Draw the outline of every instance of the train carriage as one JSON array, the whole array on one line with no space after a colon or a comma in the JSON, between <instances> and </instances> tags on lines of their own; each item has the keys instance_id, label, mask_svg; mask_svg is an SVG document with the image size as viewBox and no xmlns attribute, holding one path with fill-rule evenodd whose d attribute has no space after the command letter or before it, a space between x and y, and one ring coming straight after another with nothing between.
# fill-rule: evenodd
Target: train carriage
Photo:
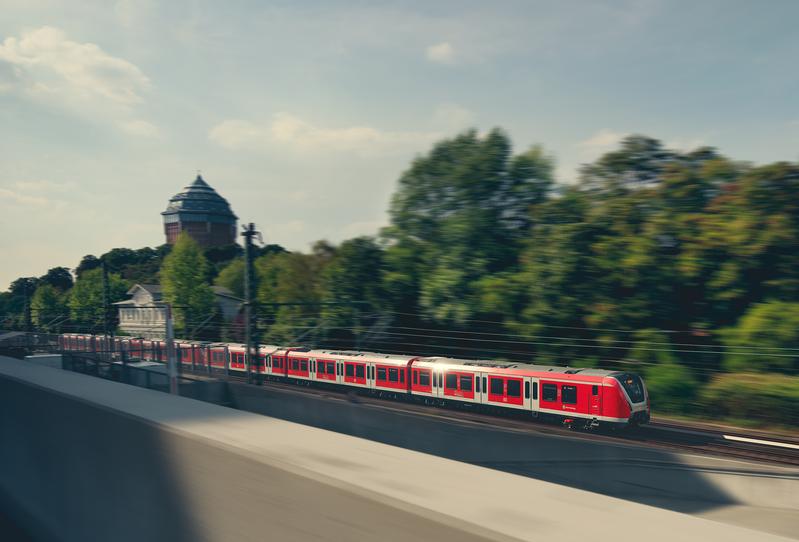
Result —
<instances>
[{"instance_id":1,"label":"train carriage","mask_svg":"<svg viewBox=\"0 0 799 542\"><path fill-rule=\"evenodd\" d=\"M302 347L283 347L271 345L259 345L257 368L259 373L300 383L326 383L398 398L403 397L445 404L475 405L501 411L529 412L531 416L560 420L570 425L575 424L594 427L599 424L632 425L649 422L650 413L649 396L639 375L626 372L486 361L478 361L439 357L419 357L356 351L314 350ZM182 366L202 367L212 371L246 372L245 345L178 340L175 345L177 359ZM166 361L165 342L134 337L116 337L115 351L126 358ZM110 345L108 337L79 334L63 334L58 341L61 349L79 351L101 351Z\"/></svg>"}]
</instances>

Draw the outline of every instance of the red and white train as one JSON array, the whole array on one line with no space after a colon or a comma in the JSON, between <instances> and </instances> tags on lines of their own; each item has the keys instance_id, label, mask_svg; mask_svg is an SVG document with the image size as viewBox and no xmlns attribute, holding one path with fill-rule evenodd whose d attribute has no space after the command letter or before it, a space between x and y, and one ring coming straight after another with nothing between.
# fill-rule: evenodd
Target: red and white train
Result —
<instances>
[{"instance_id":1,"label":"red and white train","mask_svg":"<svg viewBox=\"0 0 799 542\"><path fill-rule=\"evenodd\" d=\"M424 357L353 351L340 351L260 345L258 361L252 369L266 377L307 384L318 383L363 390L390 397L414 399L437 404L457 404L529 412L536 417L559 420L566 424L588 427L607 426L633 426L646 423L650 420L650 401L643 381L636 373L488 361L477 361L440 357ZM245 346L240 344L199 342L176 340L176 358L183 367L212 372L246 373ZM112 350L130 360L166 361L166 346L163 341L129 337L116 337L113 344L104 336L76 334L59 335L59 347L65 351L107 352Z\"/></svg>"}]
</instances>

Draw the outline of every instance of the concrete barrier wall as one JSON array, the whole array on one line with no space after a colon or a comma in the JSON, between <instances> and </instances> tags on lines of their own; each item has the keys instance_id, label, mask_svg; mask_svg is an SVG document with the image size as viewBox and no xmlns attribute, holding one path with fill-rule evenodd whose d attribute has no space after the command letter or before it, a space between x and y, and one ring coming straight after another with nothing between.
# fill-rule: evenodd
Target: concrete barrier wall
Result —
<instances>
[{"instance_id":1,"label":"concrete barrier wall","mask_svg":"<svg viewBox=\"0 0 799 542\"><path fill-rule=\"evenodd\" d=\"M663 541L685 536L704 541L773 540L778 538L688 516L294 424L82 375L0 359L0 493L13 507L11 512L41 540L75 541L368 540L580 540ZM657 524L668 525L668 532L648 529Z\"/></svg>"},{"instance_id":2,"label":"concrete barrier wall","mask_svg":"<svg viewBox=\"0 0 799 542\"><path fill-rule=\"evenodd\" d=\"M229 383L229 394L233 405L241 409L398 446L613 496L690 513L701 512L719 507L744 505L763 509L766 516L769 509L781 509L792 513L799 535L799 469L673 452L659 448L613 442L596 434L596 441L552 434L540 425L542 431L522 432L458 421L458 412L430 407L424 410L433 416L419 415L391 408L391 404L377 405L352 403L340 394L321 396L288 389L270 388L268 393L244 384Z\"/></svg>"}]
</instances>

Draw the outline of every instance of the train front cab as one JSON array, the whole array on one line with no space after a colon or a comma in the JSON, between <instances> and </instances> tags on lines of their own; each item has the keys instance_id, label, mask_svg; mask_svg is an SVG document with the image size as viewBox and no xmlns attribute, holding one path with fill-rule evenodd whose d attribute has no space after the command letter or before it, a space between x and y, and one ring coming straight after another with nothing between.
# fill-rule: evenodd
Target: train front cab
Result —
<instances>
[{"instance_id":1,"label":"train front cab","mask_svg":"<svg viewBox=\"0 0 799 542\"><path fill-rule=\"evenodd\" d=\"M650 419L650 409L648 393L642 379L636 373L613 372L604 379L604 397L602 403L602 415L601 419L605 425L609 424L618 427L633 427L648 423Z\"/></svg>"}]
</instances>

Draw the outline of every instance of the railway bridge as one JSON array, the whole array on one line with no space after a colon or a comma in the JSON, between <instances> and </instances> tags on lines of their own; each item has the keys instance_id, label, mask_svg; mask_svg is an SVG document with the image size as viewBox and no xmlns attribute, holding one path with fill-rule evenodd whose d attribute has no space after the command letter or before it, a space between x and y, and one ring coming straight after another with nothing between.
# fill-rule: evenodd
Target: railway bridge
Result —
<instances>
[{"instance_id":1,"label":"railway bridge","mask_svg":"<svg viewBox=\"0 0 799 542\"><path fill-rule=\"evenodd\" d=\"M783 496L771 503L787 502L780 529L735 525L585 490L433 455L339 433L8 358L0 358L0 498L6 514L35 540L77 541L96 540L404 540L569 540L670 541L681 538L706 541L783 540L797 533L789 499L795 498L796 480L775 474L762 488ZM400 434L406 429L398 422L390 430Z\"/></svg>"}]
</instances>

